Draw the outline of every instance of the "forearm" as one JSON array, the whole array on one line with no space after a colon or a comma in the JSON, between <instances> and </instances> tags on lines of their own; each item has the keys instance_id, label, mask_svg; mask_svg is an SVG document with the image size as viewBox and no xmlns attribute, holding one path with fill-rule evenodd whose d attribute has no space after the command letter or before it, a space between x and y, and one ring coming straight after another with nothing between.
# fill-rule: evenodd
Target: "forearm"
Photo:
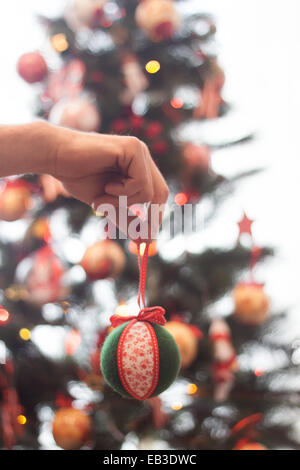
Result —
<instances>
[{"instance_id":1,"label":"forearm","mask_svg":"<svg viewBox=\"0 0 300 470\"><path fill-rule=\"evenodd\" d=\"M38 122L22 125L16 125L0 126L0 177L20 174L25 173L46 173L50 172L53 158L55 158L54 145L54 133L52 127L47 122Z\"/></svg>"}]
</instances>

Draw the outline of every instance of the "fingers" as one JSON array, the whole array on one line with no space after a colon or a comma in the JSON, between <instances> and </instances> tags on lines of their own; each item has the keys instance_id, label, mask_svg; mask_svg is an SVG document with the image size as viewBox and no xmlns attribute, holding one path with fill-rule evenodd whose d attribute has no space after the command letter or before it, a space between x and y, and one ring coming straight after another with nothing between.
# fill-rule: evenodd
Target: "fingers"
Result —
<instances>
[{"instance_id":1,"label":"fingers","mask_svg":"<svg viewBox=\"0 0 300 470\"><path fill-rule=\"evenodd\" d=\"M133 239L133 234L128 231L129 224L136 218L127 214L126 220L119 216L122 210L120 196L127 196L127 201L126 210L130 207L137 204L142 204L146 202L150 202L152 206L149 210L148 219L144 223L141 219L141 224L147 224L147 237L142 237L143 240L149 240L156 237L161 224L164 210L164 205L168 198L169 190L163 177L152 159L149 151L146 145L135 138L125 150L125 155L120 158L120 165L123 171L127 168L127 175L123 177L123 182L111 182L105 185L105 193L99 197L94 201L94 208L100 207L99 211L103 213L103 207L107 204L112 204L116 209L113 221L107 212L108 219L117 224L120 230ZM150 217L154 209L155 217ZM153 205L156 205L155 210Z\"/></svg>"},{"instance_id":2,"label":"fingers","mask_svg":"<svg viewBox=\"0 0 300 470\"><path fill-rule=\"evenodd\" d=\"M152 175L150 165L149 153L147 148L144 143L137 139L131 137L125 139L124 153L119 156L118 161L118 165L123 175L123 182L109 182L105 187L106 194L114 196L119 196L124 195L128 197L138 196L139 202L150 202L153 197L153 188Z\"/></svg>"}]
</instances>

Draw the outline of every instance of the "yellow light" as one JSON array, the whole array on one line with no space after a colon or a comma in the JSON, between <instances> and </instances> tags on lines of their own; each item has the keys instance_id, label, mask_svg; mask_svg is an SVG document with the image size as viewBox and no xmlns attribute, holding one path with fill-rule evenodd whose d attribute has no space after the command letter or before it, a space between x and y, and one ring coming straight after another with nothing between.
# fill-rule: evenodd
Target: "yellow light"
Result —
<instances>
[{"instance_id":1,"label":"yellow light","mask_svg":"<svg viewBox=\"0 0 300 470\"><path fill-rule=\"evenodd\" d=\"M19 424L23 425L25 424L27 420L25 416L23 415L18 415L17 420Z\"/></svg>"},{"instance_id":2,"label":"yellow light","mask_svg":"<svg viewBox=\"0 0 300 470\"><path fill-rule=\"evenodd\" d=\"M120 303L116 309L115 312L116 315L121 316L128 316L128 305L125 303Z\"/></svg>"},{"instance_id":3,"label":"yellow light","mask_svg":"<svg viewBox=\"0 0 300 470\"><path fill-rule=\"evenodd\" d=\"M182 404L180 402L176 402L172 405L172 409L176 411L180 410L182 408Z\"/></svg>"},{"instance_id":4,"label":"yellow light","mask_svg":"<svg viewBox=\"0 0 300 470\"><path fill-rule=\"evenodd\" d=\"M146 64L145 68L147 72L152 74L157 73L160 69L160 63L156 60L151 60Z\"/></svg>"},{"instance_id":5,"label":"yellow light","mask_svg":"<svg viewBox=\"0 0 300 470\"><path fill-rule=\"evenodd\" d=\"M187 389L187 393L190 395L195 394L197 392L198 388L195 384L191 383L189 385L188 383Z\"/></svg>"},{"instance_id":6,"label":"yellow light","mask_svg":"<svg viewBox=\"0 0 300 470\"><path fill-rule=\"evenodd\" d=\"M53 49L58 52L63 52L67 50L69 46L66 36L62 32L51 37L50 42Z\"/></svg>"},{"instance_id":7,"label":"yellow light","mask_svg":"<svg viewBox=\"0 0 300 470\"><path fill-rule=\"evenodd\" d=\"M139 248L140 254L140 256L143 256L146 248L146 243L144 242L142 243L141 243Z\"/></svg>"},{"instance_id":8,"label":"yellow light","mask_svg":"<svg viewBox=\"0 0 300 470\"><path fill-rule=\"evenodd\" d=\"M19 336L25 341L28 341L30 339L31 335L30 330L26 328L22 328L19 332Z\"/></svg>"}]
</instances>

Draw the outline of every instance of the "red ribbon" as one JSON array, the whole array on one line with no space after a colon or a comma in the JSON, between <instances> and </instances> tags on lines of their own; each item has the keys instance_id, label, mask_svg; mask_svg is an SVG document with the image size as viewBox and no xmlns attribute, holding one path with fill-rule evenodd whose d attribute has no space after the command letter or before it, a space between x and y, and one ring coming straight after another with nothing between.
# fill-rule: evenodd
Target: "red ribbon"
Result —
<instances>
[{"instance_id":1,"label":"red ribbon","mask_svg":"<svg viewBox=\"0 0 300 470\"><path fill-rule=\"evenodd\" d=\"M166 319L164 317L165 311L162 307L157 306L153 307L150 307L142 309L137 316L121 316L116 314L110 317L111 324L114 328L126 322L131 320L142 321L147 321L161 325L163 325L166 323Z\"/></svg>"},{"instance_id":2,"label":"red ribbon","mask_svg":"<svg viewBox=\"0 0 300 470\"><path fill-rule=\"evenodd\" d=\"M164 316L165 312L165 309L159 306L149 307L145 307L145 287L147 270L148 254L150 242L145 242L145 249L143 255L141 255L140 245L143 242L139 241L137 242L138 248L139 281L138 304L141 310L137 316L122 316L115 314L110 317L111 324L114 328L126 322L131 320L142 321L147 321L161 325L163 325L167 322Z\"/></svg>"}]
</instances>

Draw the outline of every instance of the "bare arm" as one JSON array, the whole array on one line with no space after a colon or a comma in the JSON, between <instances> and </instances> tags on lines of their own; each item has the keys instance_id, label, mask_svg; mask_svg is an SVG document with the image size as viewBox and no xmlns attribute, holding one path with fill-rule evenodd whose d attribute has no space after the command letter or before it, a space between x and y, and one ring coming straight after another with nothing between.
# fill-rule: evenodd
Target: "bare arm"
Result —
<instances>
[{"instance_id":1,"label":"bare arm","mask_svg":"<svg viewBox=\"0 0 300 470\"><path fill-rule=\"evenodd\" d=\"M30 124L15 126L0 126L0 177L24 173L49 174L59 179L67 190L76 198L96 208L101 204L111 204L118 209L119 196L128 196L128 206L139 203L149 202L157 204L164 204L168 197L168 188L164 179L153 161L146 145L136 138L80 132L51 125L45 122L38 122Z\"/></svg>"}]
</instances>

